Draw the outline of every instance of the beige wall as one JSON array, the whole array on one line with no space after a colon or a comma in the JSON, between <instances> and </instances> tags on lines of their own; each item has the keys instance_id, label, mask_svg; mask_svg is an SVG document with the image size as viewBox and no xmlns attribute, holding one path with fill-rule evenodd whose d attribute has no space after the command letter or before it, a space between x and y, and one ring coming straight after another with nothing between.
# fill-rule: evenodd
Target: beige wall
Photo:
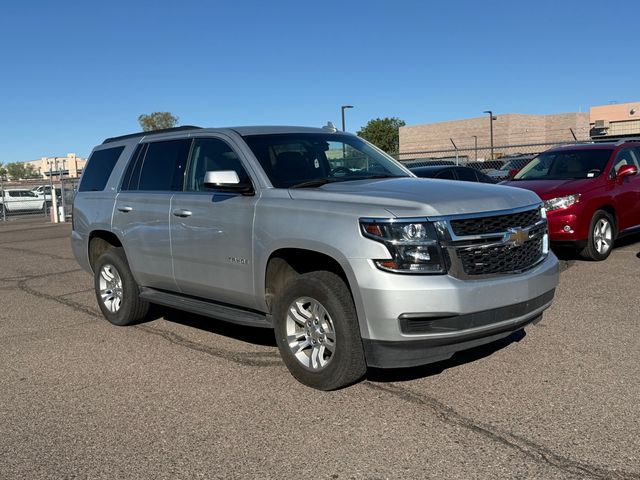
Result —
<instances>
[{"instance_id":1,"label":"beige wall","mask_svg":"<svg viewBox=\"0 0 640 480\"><path fill-rule=\"evenodd\" d=\"M630 103L614 104L599 106L594 106L590 108L589 117L590 115L590 123L594 124L596 120L625 121L640 120L640 102Z\"/></svg>"},{"instance_id":2,"label":"beige wall","mask_svg":"<svg viewBox=\"0 0 640 480\"><path fill-rule=\"evenodd\" d=\"M65 157L42 157L42 159L25 162L33 165L36 171L40 173L43 178L48 178L50 170L51 169L53 178L57 178L59 175L59 171L64 170L64 176L74 178L80 176L86 164L86 159L77 157L75 153L70 153Z\"/></svg>"},{"instance_id":3,"label":"beige wall","mask_svg":"<svg viewBox=\"0 0 640 480\"><path fill-rule=\"evenodd\" d=\"M502 114L496 114L497 119L493 121L494 139L494 146L521 144L546 143L572 141L571 127L579 139L587 139L589 132L589 113L565 113L552 115ZM449 150L453 148L450 137L460 149L474 148L474 135L478 136L478 148L490 146L490 134L489 115L481 117L429 124L400 127L400 152L404 153L437 150Z\"/></svg>"},{"instance_id":4,"label":"beige wall","mask_svg":"<svg viewBox=\"0 0 640 480\"><path fill-rule=\"evenodd\" d=\"M591 133L592 137L623 136L640 136L640 102L633 102L629 103L614 104L590 107L590 124L592 128ZM608 122L607 128L596 128L596 121L603 121Z\"/></svg>"}]
</instances>

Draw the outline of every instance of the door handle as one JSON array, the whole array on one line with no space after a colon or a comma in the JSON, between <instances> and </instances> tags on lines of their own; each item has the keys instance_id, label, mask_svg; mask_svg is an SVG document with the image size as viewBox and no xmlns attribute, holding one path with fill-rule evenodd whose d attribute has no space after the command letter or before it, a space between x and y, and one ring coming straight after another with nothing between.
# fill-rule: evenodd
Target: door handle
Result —
<instances>
[{"instance_id":1,"label":"door handle","mask_svg":"<svg viewBox=\"0 0 640 480\"><path fill-rule=\"evenodd\" d=\"M133 210L133 208L129 206L121 206L117 208L120 212L122 212L127 213Z\"/></svg>"},{"instance_id":2,"label":"door handle","mask_svg":"<svg viewBox=\"0 0 640 480\"><path fill-rule=\"evenodd\" d=\"M188 217L192 215L192 212L188 210L184 209L174 209L172 213L173 213L174 216L181 217L183 218Z\"/></svg>"}]
</instances>

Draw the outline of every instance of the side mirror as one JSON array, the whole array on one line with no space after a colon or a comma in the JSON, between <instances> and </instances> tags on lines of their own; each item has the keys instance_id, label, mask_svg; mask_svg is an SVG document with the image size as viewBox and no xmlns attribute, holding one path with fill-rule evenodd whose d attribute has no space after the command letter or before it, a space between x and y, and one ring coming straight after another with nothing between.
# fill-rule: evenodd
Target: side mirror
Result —
<instances>
[{"instance_id":1,"label":"side mirror","mask_svg":"<svg viewBox=\"0 0 640 480\"><path fill-rule=\"evenodd\" d=\"M635 175L638 173L638 168L634 165L623 165L618 171L616 175L616 180L619 184L623 182L625 177Z\"/></svg>"},{"instance_id":2,"label":"side mirror","mask_svg":"<svg viewBox=\"0 0 640 480\"><path fill-rule=\"evenodd\" d=\"M232 170L225 170L223 171L207 171L205 174L204 183L204 187L227 192L236 192L245 195L252 195L254 192L252 185L249 183L241 183L236 171Z\"/></svg>"}]
</instances>

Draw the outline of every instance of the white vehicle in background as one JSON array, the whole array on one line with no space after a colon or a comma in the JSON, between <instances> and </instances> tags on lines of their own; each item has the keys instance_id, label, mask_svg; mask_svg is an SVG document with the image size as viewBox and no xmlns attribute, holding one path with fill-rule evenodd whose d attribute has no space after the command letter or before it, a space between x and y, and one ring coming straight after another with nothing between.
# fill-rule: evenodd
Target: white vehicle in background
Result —
<instances>
[{"instance_id":1,"label":"white vehicle in background","mask_svg":"<svg viewBox=\"0 0 640 480\"><path fill-rule=\"evenodd\" d=\"M43 198L49 205L51 202L51 185L40 185L35 187L30 190L39 197ZM56 189L56 195L59 195L59 191L60 190Z\"/></svg>"},{"instance_id":2,"label":"white vehicle in background","mask_svg":"<svg viewBox=\"0 0 640 480\"><path fill-rule=\"evenodd\" d=\"M40 197L33 192L26 189L8 188L1 192L0 193L0 216L4 214L36 212L39 211L43 211L45 206L45 201L44 197Z\"/></svg>"}]
</instances>

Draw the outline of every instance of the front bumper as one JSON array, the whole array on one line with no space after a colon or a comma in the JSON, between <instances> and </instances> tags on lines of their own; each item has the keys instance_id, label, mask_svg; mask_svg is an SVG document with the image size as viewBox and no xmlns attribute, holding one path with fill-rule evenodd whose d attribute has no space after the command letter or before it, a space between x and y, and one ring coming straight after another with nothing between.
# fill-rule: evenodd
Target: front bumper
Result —
<instances>
[{"instance_id":1,"label":"front bumper","mask_svg":"<svg viewBox=\"0 0 640 480\"><path fill-rule=\"evenodd\" d=\"M401 275L383 272L366 260L351 262L360 286L361 304L361 332L369 365L379 367L413 366L449 358L455 352L493 341L508 335L539 318L544 310L550 306L559 279L558 260L551 252L545 260L534 268L521 274L504 275L475 280L461 280L448 275L437 276Z\"/></svg>"},{"instance_id":2,"label":"front bumper","mask_svg":"<svg viewBox=\"0 0 640 480\"><path fill-rule=\"evenodd\" d=\"M409 341L397 341L363 340L367 364L372 367L389 368L411 367L448 359L456 352L493 342L503 338L531 323L536 323L542 319L542 311L551 304L555 290L527 302L522 302L513 306L447 318L441 321L433 320L423 323L431 323L431 329L450 330L439 335L434 334L425 339ZM521 311L522 315L508 319L510 310ZM437 326L446 322L450 327ZM475 327L475 323L482 326Z\"/></svg>"}]
</instances>

